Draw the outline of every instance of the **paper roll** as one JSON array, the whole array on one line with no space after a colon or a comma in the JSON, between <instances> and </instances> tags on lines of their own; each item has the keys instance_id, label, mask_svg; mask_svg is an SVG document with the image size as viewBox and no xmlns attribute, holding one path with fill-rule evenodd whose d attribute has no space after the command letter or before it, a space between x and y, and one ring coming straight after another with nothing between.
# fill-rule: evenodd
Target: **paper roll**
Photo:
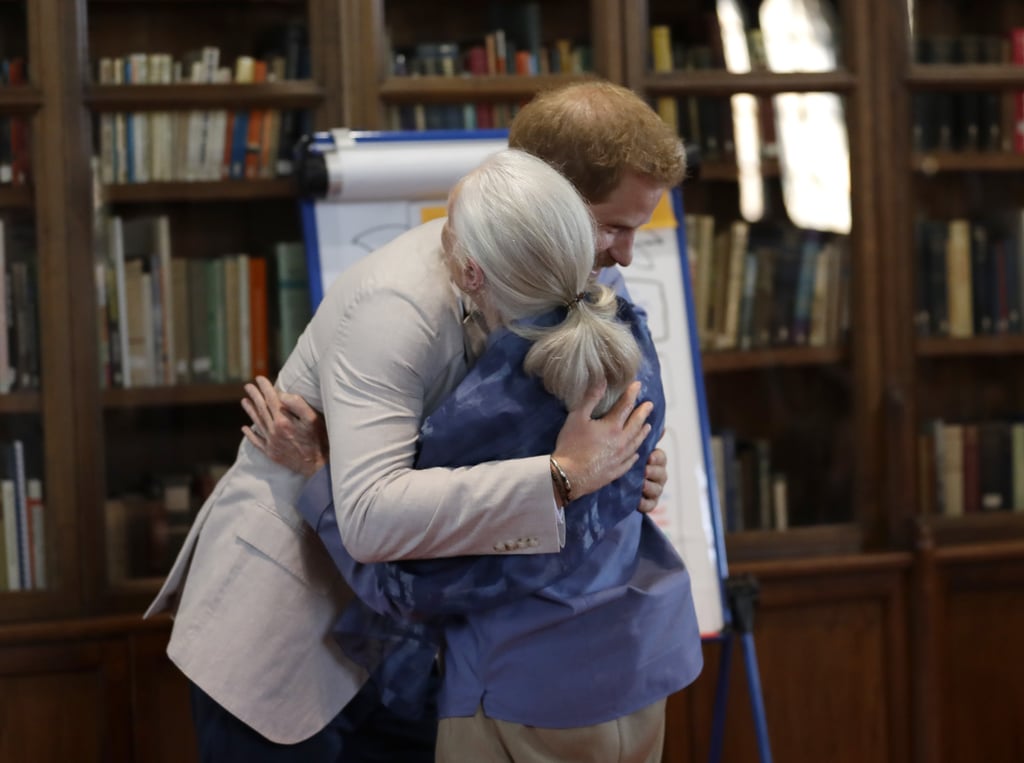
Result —
<instances>
[{"instance_id":1,"label":"paper roll","mask_svg":"<svg viewBox=\"0 0 1024 763\"><path fill-rule=\"evenodd\" d=\"M506 139L443 140L358 142L341 143L325 154L329 185L325 201L355 202L401 200L444 200L454 183L492 154L507 147Z\"/></svg>"}]
</instances>

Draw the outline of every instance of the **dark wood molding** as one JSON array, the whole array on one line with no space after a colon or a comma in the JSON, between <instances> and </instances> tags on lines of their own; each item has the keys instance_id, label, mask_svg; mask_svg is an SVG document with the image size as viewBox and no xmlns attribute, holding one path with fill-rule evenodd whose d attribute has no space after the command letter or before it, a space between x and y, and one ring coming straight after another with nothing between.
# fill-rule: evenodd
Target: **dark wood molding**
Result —
<instances>
[{"instance_id":1,"label":"dark wood molding","mask_svg":"<svg viewBox=\"0 0 1024 763\"><path fill-rule=\"evenodd\" d=\"M43 97L38 88L31 86L0 86L0 114L10 114L31 113L39 109L43 103Z\"/></svg>"},{"instance_id":2,"label":"dark wood molding","mask_svg":"<svg viewBox=\"0 0 1024 763\"><path fill-rule=\"evenodd\" d=\"M857 523L796 527L781 531L751 531L727 533L726 538L727 557L730 563L744 565L758 561L827 558L830 563L836 559L861 553L864 546L863 530Z\"/></svg>"},{"instance_id":3,"label":"dark wood molding","mask_svg":"<svg viewBox=\"0 0 1024 763\"><path fill-rule=\"evenodd\" d=\"M41 393L35 390L26 390L24 391L15 391L0 395L0 414L42 413L42 398Z\"/></svg>"},{"instance_id":4,"label":"dark wood molding","mask_svg":"<svg viewBox=\"0 0 1024 763\"><path fill-rule=\"evenodd\" d=\"M648 73L643 76L643 88L652 94L723 96L739 93L766 95L791 92L830 92L843 94L857 90L858 80L855 74L841 70L832 72L780 73L765 72L733 73L722 70L688 70L660 74Z\"/></svg>"},{"instance_id":5,"label":"dark wood molding","mask_svg":"<svg viewBox=\"0 0 1024 763\"><path fill-rule=\"evenodd\" d=\"M469 99L475 101L499 101L528 99L541 90L576 81L594 79L595 75L581 74L553 74L536 76L510 75L445 77L441 76L389 77L380 84L379 91L381 100L393 103L444 102L460 102Z\"/></svg>"},{"instance_id":6,"label":"dark wood molding","mask_svg":"<svg viewBox=\"0 0 1024 763\"><path fill-rule=\"evenodd\" d=\"M836 365L845 362L848 356L842 348L779 347L747 350L727 350L702 352L702 366L705 374L714 374L755 369L767 369L779 367L794 367Z\"/></svg>"},{"instance_id":7,"label":"dark wood molding","mask_svg":"<svg viewBox=\"0 0 1024 763\"><path fill-rule=\"evenodd\" d=\"M987 64L958 65L940 64L912 64L906 73L905 82L908 87L923 90L951 90L962 91L988 89L1004 89L1014 87L1024 87L1024 71L1019 65Z\"/></svg>"},{"instance_id":8,"label":"dark wood molding","mask_svg":"<svg viewBox=\"0 0 1024 763\"><path fill-rule=\"evenodd\" d=\"M912 171L928 176L949 172L963 173L970 172L1003 173L1019 173L1024 171L1024 154L1001 151L945 151L945 152L910 153L910 166Z\"/></svg>"},{"instance_id":9,"label":"dark wood molding","mask_svg":"<svg viewBox=\"0 0 1024 763\"><path fill-rule=\"evenodd\" d=\"M126 389L105 389L102 393L103 408L167 407L232 403L238 405L244 395L242 387L243 381L220 384L193 384L176 386L146 387Z\"/></svg>"},{"instance_id":10,"label":"dark wood molding","mask_svg":"<svg viewBox=\"0 0 1024 763\"><path fill-rule=\"evenodd\" d=\"M978 336L961 338L941 337L921 337L917 339L917 355L922 358L944 358L979 356L1010 356L1024 354L1024 334L1004 334L1002 335Z\"/></svg>"},{"instance_id":11,"label":"dark wood molding","mask_svg":"<svg viewBox=\"0 0 1024 763\"><path fill-rule=\"evenodd\" d=\"M260 107L286 109L315 108L323 102L326 93L321 85L312 81L288 81L259 84L208 84L136 85L92 85L85 92L85 103L91 110L102 112L137 110L176 110L192 108L229 108Z\"/></svg>"},{"instance_id":12,"label":"dark wood molding","mask_svg":"<svg viewBox=\"0 0 1024 763\"><path fill-rule=\"evenodd\" d=\"M268 199L294 199L296 195L295 180L290 177L265 179L246 179L221 181L173 182L157 182L109 185L103 188L105 199L108 203L121 205L140 204L151 204L165 202L201 202L238 201Z\"/></svg>"},{"instance_id":13,"label":"dark wood molding","mask_svg":"<svg viewBox=\"0 0 1024 763\"><path fill-rule=\"evenodd\" d=\"M0 187L0 209L24 209L31 208L33 204L33 189L29 186L16 186L6 185Z\"/></svg>"}]
</instances>

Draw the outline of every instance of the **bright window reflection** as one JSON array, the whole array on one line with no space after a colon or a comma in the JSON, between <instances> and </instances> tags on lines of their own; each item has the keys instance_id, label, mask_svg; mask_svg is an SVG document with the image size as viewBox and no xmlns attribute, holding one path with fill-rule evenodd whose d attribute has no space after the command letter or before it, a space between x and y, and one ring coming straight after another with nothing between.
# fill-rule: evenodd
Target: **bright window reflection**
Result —
<instances>
[{"instance_id":1,"label":"bright window reflection","mask_svg":"<svg viewBox=\"0 0 1024 763\"><path fill-rule=\"evenodd\" d=\"M730 98L739 186L740 213L745 220L755 223L764 216L764 201L760 159L761 151L758 104L755 97L749 94L734 94ZM736 0L717 0L717 12L726 67L732 73L749 73L752 69L744 20Z\"/></svg>"},{"instance_id":2,"label":"bright window reflection","mask_svg":"<svg viewBox=\"0 0 1024 763\"><path fill-rule=\"evenodd\" d=\"M838 95L830 93L784 93L774 97L784 204L790 218L797 227L848 234L851 226L849 160L849 150L843 104ZM836 70L838 60L834 22L829 5L818 0L764 0L759 13L769 67L775 72L811 72Z\"/></svg>"}]
</instances>

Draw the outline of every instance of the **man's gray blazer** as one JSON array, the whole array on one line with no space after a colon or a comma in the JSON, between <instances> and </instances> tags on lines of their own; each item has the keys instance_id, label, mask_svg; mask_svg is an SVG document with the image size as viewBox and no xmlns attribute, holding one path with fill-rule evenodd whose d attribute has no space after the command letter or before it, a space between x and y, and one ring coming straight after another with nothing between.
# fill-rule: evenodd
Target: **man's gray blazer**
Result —
<instances>
[{"instance_id":1,"label":"man's gray blazer","mask_svg":"<svg viewBox=\"0 0 1024 763\"><path fill-rule=\"evenodd\" d=\"M461 303L451 283L440 252L440 220L408 232L345 271L331 287L277 378L277 388L299 394L325 414L331 448L331 471L341 539L360 562L516 552L547 553L559 550L561 526L556 518L547 456L455 469L412 470L419 427L424 417L445 398L467 372ZM320 731L358 691L366 675L343 655L329 634L331 625L352 595L317 539L294 508L305 479L275 464L243 439L236 460L202 508L165 583L146 615L169 609L176 612L168 654L186 676L237 717L275 743L297 743Z\"/></svg>"}]
</instances>

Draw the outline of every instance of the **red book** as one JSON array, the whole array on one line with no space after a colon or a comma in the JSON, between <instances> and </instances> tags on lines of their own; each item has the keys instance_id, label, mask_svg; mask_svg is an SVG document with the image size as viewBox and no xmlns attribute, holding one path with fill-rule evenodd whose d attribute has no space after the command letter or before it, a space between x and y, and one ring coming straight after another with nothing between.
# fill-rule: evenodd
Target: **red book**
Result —
<instances>
[{"instance_id":1,"label":"red book","mask_svg":"<svg viewBox=\"0 0 1024 763\"><path fill-rule=\"evenodd\" d=\"M249 264L249 285L250 327L252 370L253 375L269 376L269 343L267 285L267 266L266 259L261 257L251 257Z\"/></svg>"},{"instance_id":2,"label":"red book","mask_svg":"<svg viewBox=\"0 0 1024 763\"><path fill-rule=\"evenodd\" d=\"M259 177L262 158L261 146L263 138L263 123L265 116L265 109L251 109L249 116L245 153L244 172L245 177L251 179ZM267 75L267 61L256 59L253 65L253 84L266 83Z\"/></svg>"}]
</instances>

